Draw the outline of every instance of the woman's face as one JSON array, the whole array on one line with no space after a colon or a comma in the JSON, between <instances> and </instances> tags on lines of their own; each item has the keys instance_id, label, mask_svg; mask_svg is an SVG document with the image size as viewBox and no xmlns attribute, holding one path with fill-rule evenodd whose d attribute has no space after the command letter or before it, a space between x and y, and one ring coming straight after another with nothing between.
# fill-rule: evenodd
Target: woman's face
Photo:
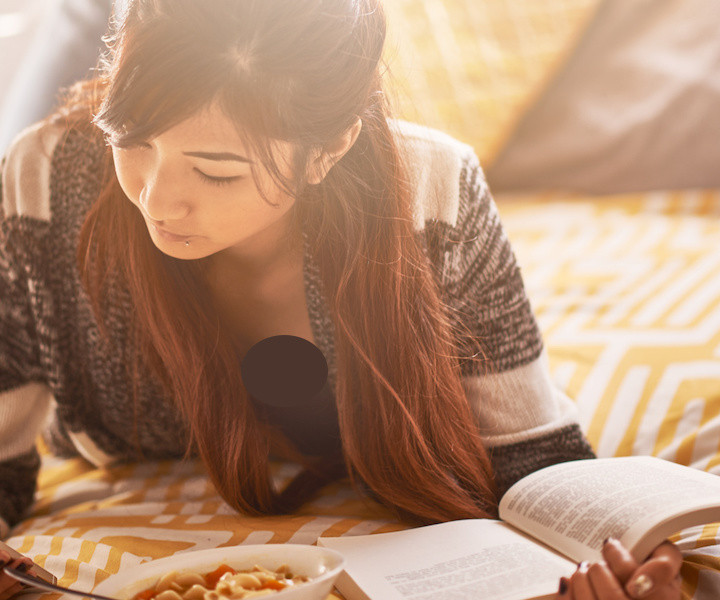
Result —
<instances>
[{"instance_id":1,"label":"woman's face","mask_svg":"<svg viewBox=\"0 0 720 600\"><path fill-rule=\"evenodd\" d=\"M128 148L112 147L116 173L123 191L140 212L156 247L166 254L181 259L198 259L226 250L251 266L262 263L275 252L289 230L290 210L295 201L275 184L265 169L259 168L259 182L269 201L280 206L270 206L262 197L251 174L251 161L232 123L216 105L211 106L140 145ZM273 152L285 176L290 174L290 144L279 141Z\"/></svg>"}]
</instances>

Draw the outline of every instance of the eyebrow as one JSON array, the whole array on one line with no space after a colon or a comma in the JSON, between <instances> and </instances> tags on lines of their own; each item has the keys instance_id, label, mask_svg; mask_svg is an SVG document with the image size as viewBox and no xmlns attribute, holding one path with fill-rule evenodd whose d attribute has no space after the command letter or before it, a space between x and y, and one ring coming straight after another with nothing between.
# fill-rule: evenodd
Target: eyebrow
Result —
<instances>
[{"instance_id":1,"label":"eyebrow","mask_svg":"<svg viewBox=\"0 0 720 600\"><path fill-rule=\"evenodd\" d=\"M187 156L219 161L234 161L253 164L253 161L246 157L236 154L228 152L220 152L216 153L212 152L184 152L183 154Z\"/></svg>"}]
</instances>

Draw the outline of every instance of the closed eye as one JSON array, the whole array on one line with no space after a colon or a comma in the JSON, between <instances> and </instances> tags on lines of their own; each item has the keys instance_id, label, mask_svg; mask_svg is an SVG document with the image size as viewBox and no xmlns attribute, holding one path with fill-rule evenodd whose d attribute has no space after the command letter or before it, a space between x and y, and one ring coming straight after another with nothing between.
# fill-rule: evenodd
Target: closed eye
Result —
<instances>
[{"instance_id":1,"label":"closed eye","mask_svg":"<svg viewBox=\"0 0 720 600\"><path fill-rule=\"evenodd\" d=\"M193 168L203 180L213 185L227 185L235 181L243 179L243 176L219 177L210 176L196 168Z\"/></svg>"},{"instance_id":2,"label":"closed eye","mask_svg":"<svg viewBox=\"0 0 720 600\"><path fill-rule=\"evenodd\" d=\"M106 143L111 146L120 150L142 150L146 149L151 148L150 144L146 142L137 141L129 143L129 142L118 141L114 142L108 137L106 137Z\"/></svg>"}]
</instances>

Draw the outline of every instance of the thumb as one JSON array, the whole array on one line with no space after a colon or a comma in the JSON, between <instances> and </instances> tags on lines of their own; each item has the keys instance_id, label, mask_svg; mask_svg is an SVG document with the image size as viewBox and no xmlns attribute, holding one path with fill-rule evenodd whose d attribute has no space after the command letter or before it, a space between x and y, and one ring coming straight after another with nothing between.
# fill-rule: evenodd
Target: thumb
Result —
<instances>
[{"instance_id":1,"label":"thumb","mask_svg":"<svg viewBox=\"0 0 720 600\"><path fill-rule=\"evenodd\" d=\"M667 540L657 548L651 555L632 575L625 586L625 590L631 598L641 599L645 597L658 587L667 585L675 579L679 574L682 562L682 556L678 548Z\"/></svg>"}]
</instances>

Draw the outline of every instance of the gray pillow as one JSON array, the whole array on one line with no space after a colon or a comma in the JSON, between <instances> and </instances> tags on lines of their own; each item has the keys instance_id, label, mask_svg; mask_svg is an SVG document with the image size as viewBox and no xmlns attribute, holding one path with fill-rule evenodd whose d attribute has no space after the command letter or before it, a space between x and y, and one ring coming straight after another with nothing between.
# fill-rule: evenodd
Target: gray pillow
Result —
<instances>
[{"instance_id":1,"label":"gray pillow","mask_svg":"<svg viewBox=\"0 0 720 600\"><path fill-rule=\"evenodd\" d=\"M12 14L27 20L24 30L19 30L14 39L3 40L2 46L14 62L15 68L5 70L6 81L0 81L0 156L14 138L25 127L45 117L55 105L59 89L91 74L90 69L96 66L100 52L105 47L100 38L106 33L113 0L56 0L52 2L32 3L17 3Z\"/></svg>"},{"instance_id":2,"label":"gray pillow","mask_svg":"<svg viewBox=\"0 0 720 600\"><path fill-rule=\"evenodd\" d=\"M488 181L494 191L523 191L541 189L556 189L594 193L618 193L659 189L720 187L720 2L716 0L604 0L569 61L522 119L493 164L487 168Z\"/></svg>"}]
</instances>

